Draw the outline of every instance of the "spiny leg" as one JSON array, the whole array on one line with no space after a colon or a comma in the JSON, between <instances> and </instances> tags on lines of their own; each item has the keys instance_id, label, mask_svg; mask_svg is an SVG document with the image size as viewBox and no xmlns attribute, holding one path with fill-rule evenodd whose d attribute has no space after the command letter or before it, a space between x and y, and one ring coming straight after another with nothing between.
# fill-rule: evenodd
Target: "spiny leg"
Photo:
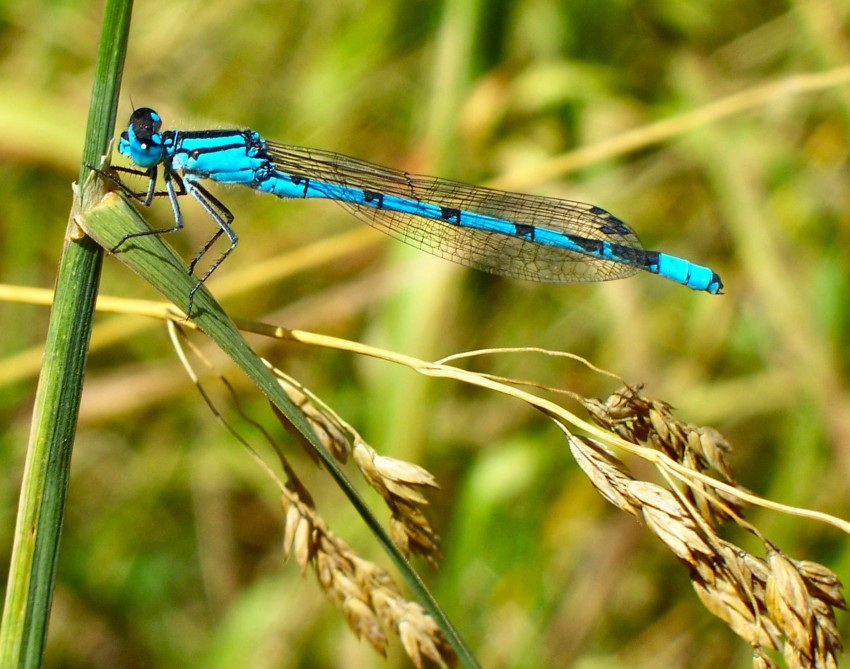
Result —
<instances>
[{"instance_id":1,"label":"spiny leg","mask_svg":"<svg viewBox=\"0 0 850 669\"><path fill-rule=\"evenodd\" d=\"M195 293L201 286L233 251L238 243L238 238L231 226L235 216L220 201L201 185L193 181L187 181L186 189L218 225L219 229L205 245L190 264L189 269L191 275L194 271L196 265L222 235L226 235L230 242L230 246L215 260L198 280L190 292L187 315L191 316Z\"/></svg>"},{"instance_id":2,"label":"spiny leg","mask_svg":"<svg viewBox=\"0 0 850 669\"><path fill-rule=\"evenodd\" d=\"M144 170L113 165L108 172L89 164L87 167L115 185L122 193L145 206L149 206L155 197L168 197L168 191L156 191L155 186L157 178L157 165ZM135 191L131 188L114 173L117 173L143 177L149 182L146 191ZM181 181L177 183L178 197L186 194Z\"/></svg>"},{"instance_id":3,"label":"spiny leg","mask_svg":"<svg viewBox=\"0 0 850 669\"><path fill-rule=\"evenodd\" d=\"M180 231L183 227L182 213L178 201L178 197L185 195L187 191L181 178L166 166L163 175L166 190L162 195L167 196L172 207L175 223L173 227L162 229L150 229L125 235L110 251L114 253L129 239L153 235L162 235ZM152 174L149 188L145 200L141 202L147 206L154 197L159 195L155 190L156 166L149 169ZM127 171L128 168L121 168Z\"/></svg>"},{"instance_id":4,"label":"spiny leg","mask_svg":"<svg viewBox=\"0 0 850 669\"><path fill-rule=\"evenodd\" d=\"M119 166L112 166L110 173L102 173L120 189L125 194L145 206L150 206L154 197L166 195L168 193L155 191L157 178L158 169L156 165L144 170ZM118 177L116 176L116 172L118 173L146 177L148 181L148 185L146 190L142 192L134 191Z\"/></svg>"}]
</instances>

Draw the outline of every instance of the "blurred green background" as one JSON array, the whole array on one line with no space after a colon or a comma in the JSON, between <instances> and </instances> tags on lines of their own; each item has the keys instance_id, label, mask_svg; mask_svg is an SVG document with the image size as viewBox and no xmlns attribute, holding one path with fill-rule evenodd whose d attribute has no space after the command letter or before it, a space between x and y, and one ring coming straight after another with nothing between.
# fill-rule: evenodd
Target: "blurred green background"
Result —
<instances>
[{"instance_id":1,"label":"blurred green background","mask_svg":"<svg viewBox=\"0 0 850 669\"><path fill-rule=\"evenodd\" d=\"M848 161L850 116L850 4L845 1L571 2L548 0L396 3L361 0L286 3L211 0L137 3L123 89L122 127L133 105L155 107L173 128L249 126L281 142L325 148L412 171L594 202L627 220L648 247L686 257L722 273L726 296L701 295L649 275L607 284L547 286L513 282L453 266L386 239L329 203L286 203L238 190L216 190L235 212L242 245L209 284L232 314L338 335L430 359L481 346L536 346L578 353L676 406L682 419L719 428L734 444L733 466L740 483L771 499L849 516L850 426L848 389L850 201ZM292 565L281 565L282 516L273 485L209 414L177 363L161 325L103 314L96 324L73 468L46 667L409 667L396 644L387 663L348 632L339 614ZM432 507L446 557L437 573L420 564L426 579L485 667L749 667L752 651L701 606L676 560L633 520L604 503L574 464L560 432L539 415L510 400L344 354L263 342L263 353L320 395L380 451L426 465L442 483ZM31 0L0 4L0 280L18 286L52 287L80 156L103 3ZM31 407L48 314L45 307L0 302L0 564L7 567ZM845 536L812 523L753 510L750 518L790 556L823 562L845 577L850 571ZM604 397L616 386L574 363L515 354L473 364L478 368ZM325 477L296 452L294 458L333 527L364 554L387 564L363 527ZM154 292L107 257L102 282L104 294L150 298ZM200 210L187 205L188 229L169 240L188 258L213 231ZM249 274L258 267L299 268L256 286ZM273 427L262 399L246 387L242 400ZM159 202L150 217L164 227L170 210Z\"/></svg>"}]
</instances>

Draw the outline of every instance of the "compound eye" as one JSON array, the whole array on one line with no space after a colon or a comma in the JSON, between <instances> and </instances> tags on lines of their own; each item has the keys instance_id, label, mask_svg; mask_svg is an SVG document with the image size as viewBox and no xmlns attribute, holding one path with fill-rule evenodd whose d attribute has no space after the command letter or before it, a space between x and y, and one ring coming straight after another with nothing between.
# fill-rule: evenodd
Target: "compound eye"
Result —
<instances>
[{"instance_id":1,"label":"compound eye","mask_svg":"<svg viewBox=\"0 0 850 669\"><path fill-rule=\"evenodd\" d=\"M130 118L130 124L133 129L135 135L139 138L143 137L150 138L157 134L161 128L162 122L161 117L153 110L149 108L141 108L134 111Z\"/></svg>"}]
</instances>

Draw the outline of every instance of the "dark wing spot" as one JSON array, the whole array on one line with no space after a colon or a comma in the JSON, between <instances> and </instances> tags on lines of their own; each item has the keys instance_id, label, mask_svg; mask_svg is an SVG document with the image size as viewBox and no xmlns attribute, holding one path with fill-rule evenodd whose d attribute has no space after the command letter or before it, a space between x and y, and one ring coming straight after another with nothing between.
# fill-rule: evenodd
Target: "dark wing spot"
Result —
<instances>
[{"instance_id":1,"label":"dark wing spot","mask_svg":"<svg viewBox=\"0 0 850 669\"><path fill-rule=\"evenodd\" d=\"M592 206L589 211L593 215L600 219L601 225L597 228L605 234L629 235L633 232L626 223L606 210L596 206Z\"/></svg>"},{"instance_id":2,"label":"dark wing spot","mask_svg":"<svg viewBox=\"0 0 850 669\"><path fill-rule=\"evenodd\" d=\"M598 256L602 249L604 244L601 240L596 240L584 237L573 235L567 235L568 238L585 252L591 255Z\"/></svg>"},{"instance_id":3,"label":"dark wing spot","mask_svg":"<svg viewBox=\"0 0 850 669\"><path fill-rule=\"evenodd\" d=\"M441 218L449 223L460 224L461 210L457 208L445 207L441 207Z\"/></svg>"},{"instance_id":4,"label":"dark wing spot","mask_svg":"<svg viewBox=\"0 0 850 669\"><path fill-rule=\"evenodd\" d=\"M521 224L515 224L516 235L523 238L530 240L534 240L535 234L535 228L533 225Z\"/></svg>"},{"instance_id":5,"label":"dark wing spot","mask_svg":"<svg viewBox=\"0 0 850 669\"><path fill-rule=\"evenodd\" d=\"M380 192L375 191L363 190L364 202L368 204L373 206L378 209L382 209L384 205L384 194Z\"/></svg>"}]
</instances>

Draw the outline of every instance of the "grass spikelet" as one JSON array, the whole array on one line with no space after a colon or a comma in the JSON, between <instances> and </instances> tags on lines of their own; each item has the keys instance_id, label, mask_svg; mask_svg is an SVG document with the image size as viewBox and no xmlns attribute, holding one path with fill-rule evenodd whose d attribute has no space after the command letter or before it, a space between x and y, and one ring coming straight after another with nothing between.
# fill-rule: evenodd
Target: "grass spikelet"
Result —
<instances>
[{"instance_id":1,"label":"grass spikelet","mask_svg":"<svg viewBox=\"0 0 850 669\"><path fill-rule=\"evenodd\" d=\"M446 377L500 392L530 404L554 421L565 434L572 454L594 487L614 506L640 519L682 563L702 604L754 648L753 667L775 667L769 652L782 653L789 667L834 666L842 645L833 610L846 607L839 577L817 562L792 560L740 514L745 504L757 504L827 521L848 531L846 522L822 514L786 507L761 499L736 485L727 457L731 446L717 430L680 421L668 403L643 397L635 387L626 387L604 400L583 398L569 391L559 390L585 407L596 425L589 424L554 403L507 384L512 380L468 372L442 363L427 363L404 356L379 351L357 344L356 351L402 363L426 375ZM322 589L339 605L351 629L384 654L387 648L386 630L392 630L417 666L449 666L454 660L442 634L420 605L406 601L386 571L358 557L350 547L331 532L316 512L309 494L281 455L288 479L283 489L286 518L284 552L294 557L302 571L312 568ZM437 486L432 476L420 467L376 454L356 431L301 385L276 371L279 379L331 450L344 460L351 458L393 512L393 537L410 552L422 551L432 561L437 560L436 538L422 510L426 502L422 490ZM720 529L732 522L762 542L764 559L721 537ZM612 449L620 449L654 464L661 482L637 479ZM324 346L345 348L353 345L303 332L282 331L277 335L301 341L313 339ZM525 380L515 385L534 386Z\"/></svg>"},{"instance_id":2,"label":"grass spikelet","mask_svg":"<svg viewBox=\"0 0 850 669\"><path fill-rule=\"evenodd\" d=\"M302 574L312 569L321 588L339 607L348 626L358 638L363 638L379 653L386 656L389 642L386 630L391 630L417 668L456 666L457 657L438 625L422 606L403 597L392 576L373 562L363 559L343 540L333 532L317 512L311 495L280 448L266 431L240 409L232 386L186 338L183 329L175 323L169 323L172 341L185 368L217 419L252 455L279 487L285 520L282 547L285 558L294 558ZM274 370L281 384L294 401L328 450L344 463L353 451L364 476L393 509L393 533L407 549L424 553L433 565L439 553L436 535L419 507L428 503L417 488L437 486L433 476L420 467L396 459L380 456L364 442L354 430L308 390L280 371ZM248 442L220 413L192 367L183 347L192 351L227 389L241 414L268 440L279 457L287 478L285 484ZM288 422L279 411L273 412L289 428ZM291 428L300 443L301 433Z\"/></svg>"},{"instance_id":3,"label":"grass spikelet","mask_svg":"<svg viewBox=\"0 0 850 669\"><path fill-rule=\"evenodd\" d=\"M393 631L416 667L452 667L456 661L451 649L436 624L420 605L403 598L389 573L371 562L360 558L346 542L329 530L324 522L310 505L304 504L288 485L282 497L286 518L284 549L286 555L294 555L302 571L311 566L324 592L340 607L351 630L359 637L365 638L377 652L386 655L388 644L385 628Z\"/></svg>"},{"instance_id":4,"label":"grass spikelet","mask_svg":"<svg viewBox=\"0 0 850 669\"><path fill-rule=\"evenodd\" d=\"M604 402L593 399L583 401L594 421L630 442L647 446L661 452L683 465L689 470L698 472L715 471L727 482L735 484L726 455L732 448L718 430L710 427L700 427L680 421L673 415L672 408L668 403L656 400L649 400L640 396L637 389L627 387L609 396ZM684 492L691 503L699 507L702 516L709 522L714 523L727 515L723 508L706 503L708 493L703 482L693 481L692 486ZM740 505L739 497L729 496L715 488L711 493L723 498L726 505L735 509Z\"/></svg>"},{"instance_id":5,"label":"grass spikelet","mask_svg":"<svg viewBox=\"0 0 850 669\"><path fill-rule=\"evenodd\" d=\"M744 492L736 496L734 487L708 484L697 474L713 468L729 484L735 484L726 456L731 447L722 435L712 428L698 427L676 419L669 404L642 398L635 389L627 388L611 395L606 401L582 400L595 422L627 441L657 450L673 460L695 474L683 488L668 488L632 478L624 464L596 440L576 437L563 425L576 460L602 495L615 506L644 520L647 526L688 569L694 588L706 608L754 647L753 667L777 666L761 649L782 650L788 667L837 667L837 657L843 647L835 620L834 608L846 608L840 581L832 571L819 563L791 560L739 516ZM768 558L759 558L715 534L721 520L732 520L762 540Z\"/></svg>"},{"instance_id":6,"label":"grass spikelet","mask_svg":"<svg viewBox=\"0 0 850 669\"><path fill-rule=\"evenodd\" d=\"M629 487L633 480L627 473L627 467L612 452L602 445L588 438L574 435L567 431L567 435L570 449L576 461L603 497L622 510L633 515L638 516L640 512L640 506L629 491Z\"/></svg>"},{"instance_id":7,"label":"grass spikelet","mask_svg":"<svg viewBox=\"0 0 850 669\"><path fill-rule=\"evenodd\" d=\"M329 407L306 388L280 370L272 368L282 387L298 406L328 450L344 465L353 453L353 459L368 484L381 496L391 513L390 530L393 540L406 556L415 554L425 557L434 567L440 555L438 536L423 510L428 503L421 490L439 488L431 474L421 466L379 454L367 444L355 429L343 420ZM304 445L300 433L289 428L288 422L279 412L275 412L293 435ZM312 452L305 444L305 451Z\"/></svg>"},{"instance_id":8,"label":"grass spikelet","mask_svg":"<svg viewBox=\"0 0 850 669\"><path fill-rule=\"evenodd\" d=\"M439 538L421 508L429 502L419 490L424 487L433 488L438 487L432 475L421 467L398 459L379 455L362 440L358 440L354 450L355 461L371 486L381 495L391 512L391 534L395 542L407 556L413 553L423 556L435 567L440 554L438 542Z\"/></svg>"},{"instance_id":9,"label":"grass spikelet","mask_svg":"<svg viewBox=\"0 0 850 669\"><path fill-rule=\"evenodd\" d=\"M327 406L320 402L305 388L299 383L290 377L268 365L275 372L280 384L308 421L322 443L340 464L346 464L351 453L351 441L347 427ZM305 442L302 435L290 425L288 421L271 405L273 410L284 425L302 446L307 454L315 460L316 456L309 444Z\"/></svg>"}]
</instances>

